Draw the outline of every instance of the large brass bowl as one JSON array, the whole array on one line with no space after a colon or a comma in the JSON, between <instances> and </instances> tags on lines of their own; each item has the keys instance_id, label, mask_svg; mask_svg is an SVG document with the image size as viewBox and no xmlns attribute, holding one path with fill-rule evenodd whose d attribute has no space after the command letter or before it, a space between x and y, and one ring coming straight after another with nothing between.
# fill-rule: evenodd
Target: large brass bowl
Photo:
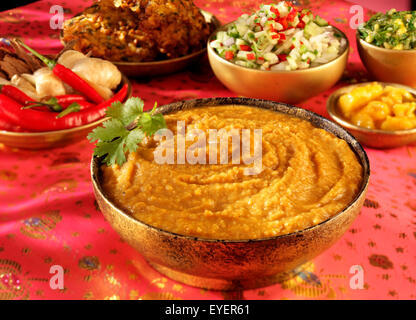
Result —
<instances>
[{"instance_id":1,"label":"large brass bowl","mask_svg":"<svg viewBox=\"0 0 416 320\"><path fill-rule=\"evenodd\" d=\"M218 31L226 30L231 23L225 25L212 34L209 39L207 45L210 64L217 78L230 90L241 96L253 98L265 99L295 104L314 96L332 87L341 77L346 66L348 57L349 47L349 43L347 38L343 32L332 26L327 28L334 30L346 40L346 44L343 52L336 58L328 63L302 70L284 71L266 71L249 68L237 65L222 58L215 51L209 44L215 38Z\"/></svg>"},{"instance_id":2,"label":"large brass bowl","mask_svg":"<svg viewBox=\"0 0 416 320\"><path fill-rule=\"evenodd\" d=\"M338 107L338 100L340 96L351 91L353 89L359 86L364 86L369 84L368 82L366 83L360 83L340 88L331 94L327 101L327 111L331 118L337 123L349 131L360 143L373 148L391 148L398 147L416 142L416 129L391 131L374 129L362 128L351 123L343 117ZM416 90L410 87L393 83L380 83L384 86L388 85L405 89L410 92L416 97Z\"/></svg>"},{"instance_id":3,"label":"large brass bowl","mask_svg":"<svg viewBox=\"0 0 416 320\"><path fill-rule=\"evenodd\" d=\"M0 143L12 148L29 149L35 150L38 149L44 149L62 147L79 141L86 138L87 134L93 130L97 126L105 120L105 117L94 122L81 126L73 128L55 131L37 132L15 132L0 130ZM128 84L128 90L126 99L130 97L132 93L132 89L130 81L123 75L122 81L120 85Z\"/></svg>"},{"instance_id":4,"label":"large brass bowl","mask_svg":"<svg viewBox=\"0 0 416 320\"><path fill-rule=\"evenodd\" d=\"M101 186L100 158L92 158L91 169L93 187L98 204L105 218L124 240L139 251L157 270L171 278L193 286L219 290L232 290L265 286L284 279L300 270L300 266L330 247L344 234L360 211L364 201L369 181L370 169L367 155L359 143L347 132L336 124L312 112L284 104L261 100L241 98L214 98L212 99L201 99L179 102L164 106L159 109L164 114L180 110L205 106L226 105L241 105L272 110L292 115L309 121L316 126L324 129L345 140L356 154L363 168L363 180L356 198L343 210L331 218L317 225L295 233L265 239L232 241L228 240L210 240L176 234L153 227L135 219L112 203L107 197Z\"/></svg>"},{"instance_id":5,"label":"large brass bowl","mask_svg":"<svg viewBox=\"0 0 416 320\"><path fill-rule=\"evenodd\" d=\"M416 50L396 50L383 48L370 44L359 37L358 31L356 35L357 48L361 59L368 72L376 79L380 81L396 83L402 84L413 87L416 87L416 77L414 76L416 72Z\"/></svg>"}]
</instances>

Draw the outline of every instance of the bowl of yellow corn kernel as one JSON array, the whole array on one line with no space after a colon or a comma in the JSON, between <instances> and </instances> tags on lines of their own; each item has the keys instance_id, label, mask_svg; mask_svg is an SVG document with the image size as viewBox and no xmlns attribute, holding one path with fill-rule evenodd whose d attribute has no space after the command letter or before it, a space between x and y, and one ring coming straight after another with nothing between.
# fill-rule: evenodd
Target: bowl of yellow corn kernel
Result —
<instances>
[{"instance_id":1,"label":"bowl of yellow corn kernel","mask_svg":"<svg viewBox=\"0 0 416 320\"><path fill-rule=\"evenodd\" d=\"M332 120L342 126L355 136L359 142L367 146L375 148L391 148L416 143L416 90L410 87L398 84L378 82L367 82L344 87L336 91L328 98L327 105L327 110Z\"/></svg>"},{"instance_id":2,"label":"bowl of yellow corn kernel","mask_svg":"<svg viewBox=\"0 0 416 320\"><path fill-rule=\"evenodd\" d=\"M368 71L375 79L379 81L399 83L405 85L416 87L416 78L414 75L416 72L416 11L398 11L392 9L385 13L380 12L374 15L366 22L358 28L356 36L357 47L361 60Z\"/></svg>"}]
</instances>

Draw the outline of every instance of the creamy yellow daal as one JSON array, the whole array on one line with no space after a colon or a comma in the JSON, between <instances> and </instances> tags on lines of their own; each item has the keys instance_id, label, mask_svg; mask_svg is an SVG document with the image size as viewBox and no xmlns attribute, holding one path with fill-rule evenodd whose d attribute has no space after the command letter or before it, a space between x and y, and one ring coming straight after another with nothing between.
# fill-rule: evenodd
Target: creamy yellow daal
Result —
<instances>
[{"instance_id":1,"label":"creamy yellow daal","mask_svg":"<svg viewBox=\"0 0 416 320\"><path fill-rule=\"evenodd\" d=\"M292 233L320 223L341 211L357 196L362 180L362 168L357 158L346 142L302 119L267 110L243 106L218 106L189 109L165 115L168 129L172 132L176 149L178 135L177 122L184 121L187 131L197 128L208 134L209 129L251 129L261 129L261 171L257 174L247 175L245 169L253 167L254 163L232 163L233 146L228 147L228 163L207 164L173 163L158 164L155 160L155 152L166 140L147 139L136 152L128 154L128 160L124 165L102 166L102 182L105 193L116 205L144 223L175 233L213 239L256 239ZM209 147L203 149L209 159ZM192 146L193 141L186 141L186 147ZM255 152L252 144L251 151Z\"/></svg>"}]
</instances>

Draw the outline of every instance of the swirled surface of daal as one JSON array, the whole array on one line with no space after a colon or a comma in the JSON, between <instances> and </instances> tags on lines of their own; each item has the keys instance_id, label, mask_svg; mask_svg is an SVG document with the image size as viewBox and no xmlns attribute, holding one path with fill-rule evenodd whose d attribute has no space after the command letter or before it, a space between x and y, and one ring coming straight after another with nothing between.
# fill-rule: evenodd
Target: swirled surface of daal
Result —
<instances>
[{"instance_id":1,"label":"swirled surface of daal","mask_svg":"<svg viewBox=\"0 0 416 320\"><path fill-rule=\"evenodd\" d=\"M243 106L220 106L198 108L176 112L165 116L168 127L177 137L177 121L185 121L187 133L193 128L201 129L208 134L208 129L251 129L262 129L262 172L256 175L244 175L244 169L253 165L231 163L232 145L230 138L228 152L229 164L157 164L154 158L154 152L161 142L150 140L143 144L136 153L129 153L127 162L122 166L102 167L103 188L110 199L118 206L142 222L175 233L213 239L258 239L291 233L319 224L347 207L356 197L362 181L362 168L354 153L345 141L322 129L317 128L307 121L284 114L262 109ZM185 142L187 147L197 140ZM208 158L209 148L205 149Z\"/></svg>"}]
</instances>

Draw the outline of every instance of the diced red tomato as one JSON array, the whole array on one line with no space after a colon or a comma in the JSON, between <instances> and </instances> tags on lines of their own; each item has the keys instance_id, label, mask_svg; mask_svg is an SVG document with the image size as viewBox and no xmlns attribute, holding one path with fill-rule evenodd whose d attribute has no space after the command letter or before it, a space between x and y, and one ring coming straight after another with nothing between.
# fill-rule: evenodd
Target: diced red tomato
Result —
<instances>
[{"instance_id":1,"label":"diced red tomato","mask_svg":"<svg viewBox=\"0 0 416 320\"><path fill-rule=\"evenodd\" d=\"M240 45L240 50L243 51L252 51L252 48L248 45Z\"/></svg>"},{"instance_id":2,"label":"diced red tomato","mask_svg":"<svg viewBox=\"0 0 416 320\"><path fill-rule=\"evenodd\" d=\"M296 47L292 44L290 48L292 50Z\"/></svg>"},{"instance_id":3,"label":"diced red tomato","mask_svg":"<svg viewBox=\"0 0 416 320\"><path fill-rule=\"evenodd\" d=\"M287 59L287 55L285 54L280 54L278 55L279 61L286 61Z\"/></svg>"},{"instance_id":4,"label":"diced red tomato","mask_svg":"<svg viewBox=\"0 0 416 320\"><path fill-rule=\"evenodd\" d=\"M310 57L307 61L308 64L312 63L311 62Z\"/></svg>"},{"instance_id":5,"label":"diced red tomato","mask_svg":"<svg viewBox=\"0 0 416 320\"><path fill-rule=\"evenodd\" d=\"M270 37L273 39L280 39L280 35L276 33L277 34L274 34Z\"/></svg>"},{"instance_id":6,"label":"diced red tomato","mask_svg":"<svg viewBox=\"0 0 416 320\"><path fill-rule=\"evenodd\" d=\"M286 35L283 33L279 33L280 37L280 40L286 40Z\"/></svg>"},{"instance_id":7,"label":"diced red tomato","mask_svg":"<svg viewBox=\"0 0 416 320\"><path fill-rule=\"evenodd\" d=\"M298 10L299 10L299 8L295 6L292 2L288 1L285 1L286 5L291 8Z\"/></svg>"},{"instance_id":8,"label":"diced red tomato","mask_svg":"<svg viewBox=\"0 0 416 320\"><path fill-rule=\"evenodd\" d=\"M234 52L232 51L226 51L225 54L225 59L228 60L232 60L234 57Z\"/></svg>"},{"instance_id":9,"label":"diced red tomato","mask_svg":"<svg viewBox=\"0 0 416 320\"><path fill-rule=\"evenodd\" d=\"M296 27L299 28L304 29L305 27L305 23L302 21L300 21L297 25Z\"/></svg>"},{"instance_id":10,"label":"diced red tomato","mask_svg":"<svg viewBox=\"0 0 416 320\"><path fill-rule=\"evenodd\" d=\"M279 20L278 22L283 26L283 30L286 30L288 27L288 23L286 17L280 19Z\"/></svg>"},{"instance_id":11,"label":"diced red tomato","mask_svg":"<svg viewBox=\"0 0 416 320\"><path fill-rule=\"evenodd\" d=\"M297 10L294 8L292 8L292 9L287 16L288 17L286 17L289 22L292 22L296 16L297 14Z\"/></svg>"},{"instance_id":12,"label":"diced red tomato","mask_svg":"<svg viewBox=\"0 0 416 320\"><path fill-rule=\"evenodd\" d=\"M247 56L247 60L254 60L255 58L255 54L253 53L248 53Z\"/></svg>"},{"instance_id":13,"label":"diced red tomato","mask_svg":"<svg viewBox=\"0 0 416 320\"><path fill-rule=\"evenodd\" d=\"M272 6L270 9L271 12L275 13L278 18L280 15L280 13L278 9Z\"/></svg>"}]
</instances>

